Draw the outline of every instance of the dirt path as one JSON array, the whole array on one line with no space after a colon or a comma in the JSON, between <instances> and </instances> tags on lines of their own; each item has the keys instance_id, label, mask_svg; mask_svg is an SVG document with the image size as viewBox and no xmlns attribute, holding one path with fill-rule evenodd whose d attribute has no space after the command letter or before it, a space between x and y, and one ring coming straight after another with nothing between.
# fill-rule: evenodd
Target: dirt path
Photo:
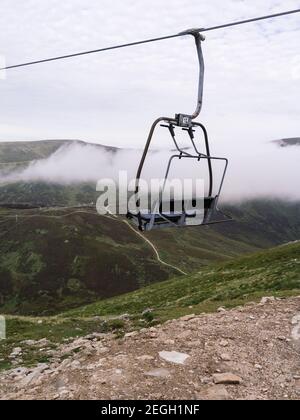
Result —
<instances>
[{"instance_id":1,"label":"dirt path","mask_svg":"<svg viewBox=\"0 0 300 420\"><path fill-rule=\"evenodd\" d=\"M175 266L162 260L161 258L158 250L154 244L140 232L135 229L128 221L123 221L126 225L140 237L144 241L152 248L156 256L157 261L161 264L173 269L183 275L187 275L187 273Z\"/></svg>"},{"instance_id":2,"label":"dirt path","mask_svg":"<svg viewBox=\"0 0 300 420\"><path fill-rule=\"evenodd\" d=\"M166 262L161 259L160 254L156 246L143 234L136 229L126 220L121 220L115 215L109 212L109 216L108 217L112 220L125 223L130 230L131 230L145 242L151 247L154 252L156 258L159 263L173 269L174 270L182 275L187 275L187 273L182 270L178 267Z\"/></svg>"},{"instance_id":3,"label":"dirt path","mask_svg":"<svg viewBox=\"0 0 300 420\"><path fill-rule=\"evenodd\" d=\"M130 333L123 339L117 339L110 335L92 335L63 345L58 349L52 364L40 366L34 369L23 369L2 373L0 377L2 399L196 399L300 399L300 297L283 300L266 300L262 303L213 314L198 316L190 316L169 322L156 328ZM73 356L63 359L75 349Z\"/></svg>"}]
</instances>

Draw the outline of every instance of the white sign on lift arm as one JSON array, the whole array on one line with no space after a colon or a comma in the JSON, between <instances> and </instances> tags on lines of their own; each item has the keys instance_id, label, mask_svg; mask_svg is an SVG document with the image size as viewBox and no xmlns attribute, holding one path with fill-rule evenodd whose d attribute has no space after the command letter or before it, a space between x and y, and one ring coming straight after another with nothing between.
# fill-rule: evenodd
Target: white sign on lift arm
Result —
<instances>
[{"instance_id":1,"label":"white sign on lift arm","mask_svg":"<svg viewBox=\"0 0 300 420\"><path fill-rule=\"evenodd\" d=\"M6 322L5 317L1 316L0 317L0 341L6 339Z\"/></svg>"}]
</instances>

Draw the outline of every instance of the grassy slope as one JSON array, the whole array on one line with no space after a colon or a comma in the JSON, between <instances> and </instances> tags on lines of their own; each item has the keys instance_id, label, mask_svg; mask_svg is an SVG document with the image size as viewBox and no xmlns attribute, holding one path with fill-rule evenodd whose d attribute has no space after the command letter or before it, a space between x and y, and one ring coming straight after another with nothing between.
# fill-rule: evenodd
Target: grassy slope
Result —
<instances>
[{"instance_id":1,"label":"grassy slope","mask_svg":"<svg viewBox=\"0 0 300 420\"><path fill-rule=\"evenodd\" d=\"M275 246L287 242L296 240L300 238L300 202L292 203L275 200L255 200L229 206L224 204L224 210L232 215L234 222L216 226L192 229L174 230L166 230L150 233L149 238L162 249L162 253L171 263L178 264L186 271L194 270L213 262L217 260L222 261L237 257L243 253L250 253Z\"/></svg>"},{"instance_id":2,"label":"grassy slope","mask_svg":"<svg viewBox=\"0 0 300 420\"><path fill-rule=\"evenodd\" d=\"M176 278L162 283L156 284L135 292L93 304L64 314L64 316L78 317L104 316L113 314L118 315L126 313L140 315L147 308L154 309L156 314L163 319L168 319L188 312L199 313L219 307L220 305L233 306L240 302L256 299L262 296L278 294L282 296L300 293L300 242L285 245L256 254L242 257L229 262L208 267L197 273L183 278Z\"/></svg>"},{"instance_id":3,"label":"grassy slope","mask_svg":"<svg viewBox=\"0 0 300 420\"><path fill-rule=\"evenodd\" d=\"M266 295L284 297L300 294L300 243L279 247L250 256L239 258L233 261L212 266L192 275L182 278L177 278L147 287L142 290L100 302L50 318L29 318L7 317L7 340L0 342L0 369L6 369L11 367L11 361L8 357L14 347L19 346L23 349L23 360L22 365L28 366L48 362L50 358L48 350L55 349L57 345L69 338L83 336L93 332L102 332L115 331L119 337L126 331L148 326L188 314L214 311L220 306L233 307L240 304L257 300ZM39 340L46 337L52 342L42 350L24 345L23 340ZM141 314L146 308L151 308L155 312L146 316ZM120 315L129 313L129 320L125 321Z\"/></svg>"},{"instance_id":4,"label":"grassy slope","mask_svg":"<svg viewBox=\"0 0 300 420\"><path fill-rule=\"evenodd\" d=\"M66 142L62 140L48 140L50 141L34 142L0 142L0 163L26 162L45 158L49 156Z\"/></svg>"}]
</instances>

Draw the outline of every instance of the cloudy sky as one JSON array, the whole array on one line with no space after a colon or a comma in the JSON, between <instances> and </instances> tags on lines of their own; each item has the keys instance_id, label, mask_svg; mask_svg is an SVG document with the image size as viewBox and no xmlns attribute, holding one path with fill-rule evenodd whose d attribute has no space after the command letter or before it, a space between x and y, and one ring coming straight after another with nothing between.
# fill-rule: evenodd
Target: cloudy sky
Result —
<instances>
[{"instance_id":1,"label":"cloudy sky","mask_svg":"<svg viewBox=\"0 0 300 420\"><path fill-rule=\"evenodd\" d=\"M193 112L196 100L197 64L193 40L188 37L178 39L10 71L0 79L0 141L64 138L79 139L124 147L142 147L151 122L158 116ZM300 136L300 14L269 21L208 33L204 46L206 65L206 85L202 121L206 123L214 139L216 149L222 145L222 149L238 147L242 150L244 144L253 144L253 148L277 138ZM203 27L300 7L300 0L151 0L63 0L0 0L0 56L9 65L24 61L103 47L150 37L176 33L191 27Z\"/></svg>"}]
</instances>

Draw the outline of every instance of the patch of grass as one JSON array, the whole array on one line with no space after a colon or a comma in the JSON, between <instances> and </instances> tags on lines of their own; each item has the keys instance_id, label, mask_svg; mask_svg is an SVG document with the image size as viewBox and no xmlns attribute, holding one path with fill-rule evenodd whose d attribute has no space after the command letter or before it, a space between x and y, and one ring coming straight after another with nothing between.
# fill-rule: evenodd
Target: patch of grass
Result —
<instances>
[{"instance_id":1,"label":"patch of grass","mask_svg":"<svg viewBox=\"0 0 300 420\"><path fill-rule=\"evenodd\" d=\"M15 347L22 347L22 362L17 365L30 367L40 363L48 363L51 358L47 351L55 349L57 345L67 340L88 335L95 332L104 333L111 331L116 331L124 328L124 322L109 322L98 320L82 319L68 318L70 319L43 318L39 320L27 318L9 317L7 320L7 339L0 341L0 370L12 368L12 361L9 357ZM22 342L29 340L39 341L45 338L50 341L50 344L45 346L42 351L39 347L29 347Z\"/></svg>"}]
</instances>

